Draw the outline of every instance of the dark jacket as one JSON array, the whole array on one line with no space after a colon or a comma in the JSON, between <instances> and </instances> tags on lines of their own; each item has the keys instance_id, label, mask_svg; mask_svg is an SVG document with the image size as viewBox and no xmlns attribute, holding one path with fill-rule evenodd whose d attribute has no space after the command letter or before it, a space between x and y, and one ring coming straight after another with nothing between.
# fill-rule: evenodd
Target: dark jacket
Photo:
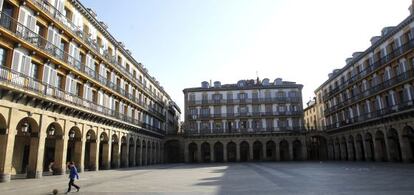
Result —
<instances>
[{"instance_id":1,"label":"dark jacket","mask_svg":"<svg viewBox=\"0 0 414 195\"><path fill-rule=\"evenodd\" d=\"M75 166L72 166L70 169L70 173L69 178L71 179L75 179L75 178L79 179L79 176L77 170Z\"/></svg>"}]
</instances>

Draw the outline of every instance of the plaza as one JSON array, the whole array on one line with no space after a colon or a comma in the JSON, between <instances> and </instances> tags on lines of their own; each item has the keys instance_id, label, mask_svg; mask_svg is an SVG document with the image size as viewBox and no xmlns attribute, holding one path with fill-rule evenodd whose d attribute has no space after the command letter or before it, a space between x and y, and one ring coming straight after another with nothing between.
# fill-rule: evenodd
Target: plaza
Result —
<instances>
[{"instance_id":1,"label":"plaza","mask_svg":"<svg viewBox=\"0 0 414 195\"><path fill-rule=\"evenodd\" d=\"M288 162L266 163L222 163L200 164L176 164L156 165L143 168L129 169L119 169L103 171L80 173L80 179L76 182L82 187L79 193L74 192L71 194L414 194L414 165L410 164L392 163L339 162L316 162ZM60 193L65 192L68 180L66 176L49 176L38 179L29 179L15 180L9 183L0 183L0 191L4 194L49 194L54 189L58 189Z\"/></svg>"}]
</instances>

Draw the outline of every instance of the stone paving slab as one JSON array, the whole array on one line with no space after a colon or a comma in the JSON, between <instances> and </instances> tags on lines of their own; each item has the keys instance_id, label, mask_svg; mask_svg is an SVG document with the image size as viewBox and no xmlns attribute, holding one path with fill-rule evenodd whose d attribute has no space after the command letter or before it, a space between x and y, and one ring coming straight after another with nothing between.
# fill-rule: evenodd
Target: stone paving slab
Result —
<instances>
[{"instance_id":1,"label":"stone paving slab","mask_svg":"<svg viewBox=\"0 0 414 195\"><path fill-rule=\"evenodd\" d=\"M69 193L74 195L79 194L157 194L179 195L194 194L198 195L211 194L315 194L414 194L414 164L380 163L332 162L277 162L275 163L245 163L211 164L174 164L135 168L80 173L81 179L75 182L81 186L81 191ZM67 188L67 175L63 176L46 176L39 179L22 179L0 184L0 194L51 194L52 189L58 189L63 194Z\"/></svg>"}]
</instances>

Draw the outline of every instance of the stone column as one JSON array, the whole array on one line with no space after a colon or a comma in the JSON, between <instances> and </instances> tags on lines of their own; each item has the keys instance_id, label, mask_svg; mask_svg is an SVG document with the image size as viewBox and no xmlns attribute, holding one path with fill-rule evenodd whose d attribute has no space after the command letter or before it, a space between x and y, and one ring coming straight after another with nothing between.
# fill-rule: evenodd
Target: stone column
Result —
<instances>
[{"instance_id":1,"label":"stone column","mask_svg":"<svg viewBox=\"0 0 414 195\"><path fill-rule=\"evenodd\" d=\"M404 136L402 131L399 131L398 134L399 138L400 142L399 140L401 151L402 162L408 163L412 160L409 158L412 158L410 153L411 151L409 143L407 140L408 138ZM387 147L387 151L389 151L388 146Z\"/></svg>"},{"instance_id":2,"label":"stone column","mask_svg":"<svg viewBox=\"0 0 414 195\"><path fill-rule=\"evenodd\" d=\"M228 162L227 156L228 158L227 149L227 144L223 143L223 160L224 162Z\"/></svg>"},{"instance_id":3,"label":"stone column","mask_svg":"<svg viewBox=\"0 0 414 195\"><path fill-rule=\"evenodd\" d=\"M280 161L280 144L279 146L280 140L276 140L275 142L275 146L276 148L275 149L276 161Z\"/></svg>"},{"instance_id":4,"label":"stone column","mask_svg":"<svg viewBox=\"0 0 414 195\"><path fill-rule=\"evenodd\" d=\"M85 144L85 139L81 138L81 140L77 140L75 143L75 163L77 167L78 172L83 172L84 170L84 160ZM82 134L84 133L82 132L81 132Z\"/></svg>"},{"instance_id":5,"label":"stone column","mask_svg":"<svg viewBox=\"0 0 414 195\"><path fill-rule=\"evenodd\" d=\"M253 161L254 157L253 159L254 156L253 155L253 143L249 143L249 157L248 161Z\"/></svg>"},{"instance_id":6,"label":"stone column","mask_svg":"<svg viewBox=\"0 0 414 195\"><path fill-rule=\"evenodd\" d=\"M132 151L129 151L131 156L132 156L132 166L131 164L129 165L134 167L137 166L136 157L136 147L137 147L135 139L133 139L133 143L134 142ZM131 158L129 155L128 159L129 157L128 162L130 158ZM129 148L130 150L130 147Z\"/></svg>"},{"instance_id":7,"label":"stone column","mask_svg":"<svg viewBox=\"0 0 414 195\"><path fill-rule=\"evenodd\" d=\"M236 143L236 161L239 162L240 162L240 143Z\"/></svg>"},{"instance_id":8,"label":"stone column","mask_svg":"<svg viewBox=\"0 0 414 195\"><path fill-rule=\"evenodd\" d=\"M39 132L39 137L31 137L30 140L30 148L29 161L27 173L27 177L30 178L41 178L43 170L42 169L43 163L44 147L46 135L44 130L42 133L42 126L45 126L41 124L40 123Z\"/></svg>"},{"instance_id":9,"label":"stone column","mask_svg":"<svg viewBox=\"0 0 414 195\"><path fill-rule=\"evenodd\" d=\"M266 152L267 154L266 147L266 143L264 142L262 142L262 149L263 147L262 152L262 159L263 161L267 161L268 160L267 157Z\"/></svg>"},{"instance_id":10,"label":"stone column","mask_svg":"<svg viewBox=\"0 0 414 195\"><path fill-rule=\"evenodd\" d=\"M197 155L198 161L199 163L203 162L202 159L201 144L202 143L197 143Z\"/></svg>"},{"instance_id":11,"label":"stone column","mask_svg":"<svg viewBox=\"0 0 414 195\"><path fill-rule=\"evenodd\" d=\"M187 163L189 163L189 155L188 144L184 142L184 161Z\"/></svg>"},{"instance_id":12,"label":"stone column","mask_svg":"<svg viewBox=\"0 0 414 195\"><path fill-rule=\"evenodd\" d=\"M100 141L99 132L97 129L96 134L96 138L95 143L94 141L92 146L92 142L90 147L91 149L93 148L95 150L92 150L90 160L92 164L93 171L98 171L99 163L99 151Z\"/></svg>"},{"instance_id":13,"label":"stone column","mask_svg":"<svg viewBox=\"0 0 414 195\"><path fill-rule=\"evenodd\" d=\"M307 147L306 141L304 138L302 141L302 160L306 160L308 159L308 155L307 150L308 152Z\"/></svg>"},{"instance_id":14,"label":"stone column","mask_svg":"<svg viewBox=\"0 0 414 195\"><path fill-rule=\"evenodd\" d=\"M292 160L293 160L293 142L290 142L289 145L288 150L289 148L289 158L287 159Z\"/></svg>"},{"instance_id":15,"label":"stone column","mask_svg":"<svg viewBox=\"0 0 414 195\"><path fill-rule=\"evenodd\" d=\"M215 162L215 154L214 147L214 143L210 143L210 162Z\"/></svg>"},{"instance_id":16,"label":"stone column","mask_svg":"<svg viewBox=\"0 0 414 195\"><path fill-rule=\"evenodd\" d=\"M361 155L362 153L360 150L358 142L355 140L357 140L355 136L353 141L354 141L355 154L357 155L355 157L356 161L361 161L362 157Z\"/></svg>"},{"instance_id":17,"label":"stone column","mask_svg":"<svg viewBox=\"0 0 414 195\"><path fill-rule=\"evenodd\" d=\"M139 166L143 166L144 165L143 162L143 139L140 139L140 146L139 151L140 149L139 158Z\"/></svg>"}]
</instances>

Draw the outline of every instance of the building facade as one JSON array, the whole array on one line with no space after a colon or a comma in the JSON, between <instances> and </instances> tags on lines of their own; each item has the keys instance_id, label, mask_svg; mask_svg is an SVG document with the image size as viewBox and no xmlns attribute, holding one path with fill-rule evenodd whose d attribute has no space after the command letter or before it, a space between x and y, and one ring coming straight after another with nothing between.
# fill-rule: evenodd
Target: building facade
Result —
<instances>
[{"instance_id":1,"label":"building facade","mask_svg":"<svg viewBox=\"0 0 414 195\"><path fill-rule=\"evenodd\" d=\"M299 160L306 159L306 146L302 134L303 126L302 85L277 79L271 83L268 78L262 81L256 80L242 80L234 84L221 85L217 80L212 86L207 82L203 82L201 87L184 89L185 103L185 117L183 135L181 147L184 151L185 162L215 162L265 160Z\"/></svg>"},{"instance_id":2,"label":"building facade","mask_svg":"<svg viewBox=\"0 0 414 195\"><path fill-rule=\"evenodd\" d=\"M309 131L316 130L317 125L317 121L316 102L316 98L313 99L308 102L307 101L307 106L304 110L304 121L306 130Z\"/></svg>"},{"instance_id":3,"label":"building facade","mask_svg":"<svg viewBox=\"0 0 414 195\"><path fill-rule=\"evenodd\" d=\"M318 105L323 111L323 115L319 115L317 120L321 122L321 129L325 130L327 140L329 159L334 160L356 160L410 162L414 162L414 100L414 16L412 13L397 26L383 28L380 36L372 37L370 47L362 52L356 52L346 60L346 64L343 68L335 70L329 75L329 79L325 82L315 91L317 95L317 101L322 102Z\"/></svg>"},{"instance_id":4,"label":"building facade","mask_svg":"<svg viewBox=\"0 0 414 195\"><path fill-rule=\"evenodd\" d=\"M26 177L35 178L50 174L64 174L67 161L74 161L80 171L95 170L153 164L162 162L163 145L162 140L168 130L178 125L179 111L175 104L155 79L149 75L147 70L131 56L130 51L110 34L105 23L99 21L92 9L85 8L78 0L0 0L0 139L0 182L8 181L12 178Z\"/></svg>"}]
</instances>

